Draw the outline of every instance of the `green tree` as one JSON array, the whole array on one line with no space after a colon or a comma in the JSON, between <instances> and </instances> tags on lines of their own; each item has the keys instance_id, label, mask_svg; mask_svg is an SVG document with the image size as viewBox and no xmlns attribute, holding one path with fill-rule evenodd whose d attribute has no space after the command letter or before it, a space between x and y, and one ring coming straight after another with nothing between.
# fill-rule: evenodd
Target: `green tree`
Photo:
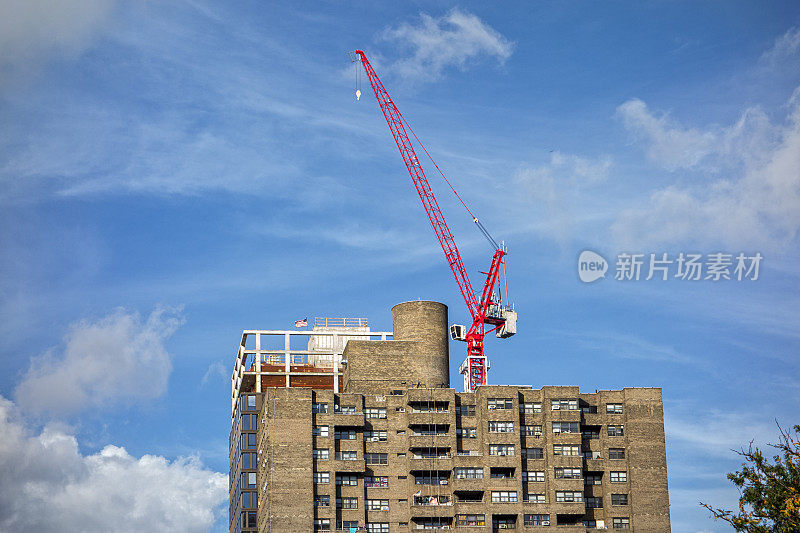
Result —
<instances>
[{"instance_id":1,"label":"green tree","mask_svg":"<svg viewBox=\"0 0 800 533\"><path fill-rule=\"evenodd\" d=\"M715 508L708 504L699 502L711 512L715 519L721 519L731 524L736 531L750 533L800 533L800 425L794 426L794 431L785 431L778 425L781 437L778 443L768 445L779 452L770 461L758 447L754 447L752 440L748 448L737 452L745 461L740 470L726 475L740 491L739 507L738 511Z\"/></svg>"}]
</instances>

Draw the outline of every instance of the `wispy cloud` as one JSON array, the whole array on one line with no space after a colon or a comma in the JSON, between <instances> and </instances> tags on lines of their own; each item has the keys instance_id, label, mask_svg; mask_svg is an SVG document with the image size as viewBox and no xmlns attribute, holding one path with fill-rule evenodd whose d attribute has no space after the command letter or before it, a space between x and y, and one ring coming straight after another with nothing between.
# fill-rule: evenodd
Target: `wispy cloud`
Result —
<instances>
[{"instance_id":1,"label":"wispy cloud","mask_svg":"<svg viewBox=\"0 0 800 533\"><path fill-rule=\"evenodd\" d=\"M201 386L204 386L213 381L220 381L218 380L227 381L230 377L230 373L223 363L218 361L210 364L201 381Z\"/></svg>"},{"instance_id":2,"label":"wispy cloud","mask_svg":"<svg viewBox=\"0 0 800 533\"><path fill-rule=\"evenodd\" d=\"M800 88L789 99L784 123L773 124L759 108L748 108L736 123L727 128L712 128L704 130L683 127L663 116L655 116L639 99L622 104L618 110L628 128L636 132L643 132L649 155L668 170L685 169L698 169L702 175L689 185L673 185L653 191L645 205L623 211L612 227L613 236L623 245L634 246L640 243L701 243L705 245L723 245L738 248L780 249L795 240L800 229Z\"/></svg>"},{"instance_id":3,"label":"wispy cloud","mask_svg":"<svg viewBox=\"0 0 800 533\"><path fill-rule=\"evenodd\" d=\"M473 62L485 58L494 59L501 65L512 55L514 44L474 14L455 8L439 18L421 12L419 23L415 25L404 23L384 31L381 38L410 50L412 55L395 62L389 67L407 81L418 82L439 78L448 67L464 69Z\"/></svg>"},{"instance_id":4,"label":"wispy cloud","mask_svg":"<svg viewBox=\"0 0 800 533\"><path fill-rule=\"evenodd\" d=\"M0 455L0 529L7 531L38 531L47 532L107 530L112 523L115 531L135 533L143 531L196 532L208 531L223 511L228 489L227 476L207 469L196 458L186 457L171 461L162 456L146 455L136 458L121 447L108 445L96 454L82 455L74 434L61 429L47 427L38 434L31 431L12 402L0 396L0 433L3 437Z\"/></svg>"},{"instance_id":5,"label":"wispy cloud","mask_svg":"<svg viewBox=\"0 0 800 533\"><path fill-rule=\"evenodd\" d=\"M677 363L699 363L696 359L680 352L670 345L653 342L635 335L606 331L571 333L570 337L576 340L582 350L595 351L601 351L613 357Z\"/></svg>"},{"instance_id":6,"label":"wispy cloud","mask_svg":"<svg viewBox=\"0 0 800 533\"><path fill-rule=\"evenodd\" d=\"M0 90L19 76L30 75L40 62L50 57L72 58L77 55L89 46L108 18L116 2L112 0L85 0L80 2L68 3L55 0L3 0L0 4L0 68L3 72L3 76L0 80Z\"/></svg>"},{"instance_id":7,"label":"wispy cloud","mask_svg":"<svg viewBox=\"0 0 800 533\"><path fill-rule=\"evenodd\" d=\"M158 308L145 321L136 313L128 313L121 309L95 322L85 321L75 324L65 338L63 353L58 355L54 349L32 359L29 370L15 390L19 404L26 410L33 413L48 413L58 415L71 415L90 407L102 409L111 405L159 397L165 392L172 365L170 356L163 343L183 322L178 310Z\"/></svg>"},{"instance_id":8,"label":"wispy cloud","mask_svg":"<svg viewBox=\"0 0 800 533\"><path fill-rule=\"evenodd\" d=\"M785 60L795 55L800 49L800 27L792 27L779 37L775 41L772 47L763 53L760 59L760 62L769 66L775 66Z\"/></svg>"},{"instance_id":9,"label":"wispy cloud","mask_svg":"<svg viewBox=\"0 0 800 533\"><path fill-rule=\"evenodd\" d=\"M612 167L612 160L610 156L604 155L596 158L592 158L556 151L551 153L550 160L547 164L536 166L527 166L518 170L514 177L514 183L527 193L528 197L545 206L543 225L540 230L565 246L575 237L576 230L589 210L586 209L590 201L591 191L595 191L607 178ZM530 209L525 209L526 216L530 219Z\"/></svg>"}]
</instances>

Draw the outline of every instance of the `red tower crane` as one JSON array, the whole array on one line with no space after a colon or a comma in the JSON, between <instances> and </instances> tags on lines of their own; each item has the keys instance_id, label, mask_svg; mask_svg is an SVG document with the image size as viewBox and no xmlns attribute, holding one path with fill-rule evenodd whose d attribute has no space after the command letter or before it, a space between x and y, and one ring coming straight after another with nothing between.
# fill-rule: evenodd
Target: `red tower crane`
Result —
<instances>
[{"instance_id":1,"label":"red tower crane","mask_svg":"<svg viewBox=\"0 0 800 533\"><path fill-rule=\"evenodd\" d=\"M505 270L505 248L494 241L476 217L467 209L476 224L490 241L495 249L488 272L482 272L486 277L480 298L476 297L457 246L427 179L406 130L410 131L421 147L427 152L415 135L390 97L363 51L357 49L353 54L353 61L361 61L384 116L424 207L429 220L438 239L472 318L472 324L466 332L464 326L456 325L451 326L451 338L467 342L467 356L460 369L464 377L464 391L473 392L477 386L486 384L489 364L484 352L484 338L487 333L496 332L497 337L506 338L516 333L516 314L512 308L502 303L502 296L498 298L494 290L501 267Z\"/></svg>"}]
</instances>

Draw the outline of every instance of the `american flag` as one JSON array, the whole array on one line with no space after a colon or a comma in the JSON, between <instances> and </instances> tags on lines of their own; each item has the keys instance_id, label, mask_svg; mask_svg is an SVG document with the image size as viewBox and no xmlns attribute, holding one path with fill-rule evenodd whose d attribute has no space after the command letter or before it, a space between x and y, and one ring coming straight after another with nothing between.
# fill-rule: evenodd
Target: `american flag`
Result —
<instances>
[{"instance_id":1,"label":"american flag","mask_svg":"<svg viewBox=\"0 0 800 533\"><path fill-rule=\"evenodd\" d=\"M294 326L297 328L308 327L307 318L305 318L301 320L297 320L294 322Z\"/></svg>"}]
</instances>

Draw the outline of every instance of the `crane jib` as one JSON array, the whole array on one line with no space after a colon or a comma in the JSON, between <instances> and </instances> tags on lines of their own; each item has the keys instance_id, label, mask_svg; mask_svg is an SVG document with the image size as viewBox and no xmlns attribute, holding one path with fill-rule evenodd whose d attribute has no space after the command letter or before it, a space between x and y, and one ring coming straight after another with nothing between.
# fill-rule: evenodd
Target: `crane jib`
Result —
<instances>
[{"instance_id":1,"label":"crane jib","mask_svg":"<svg viewBox=\"0 0 800 533\"><path fill-rule=\"evenodd\" d=\"M472 324L463 339L467 342L467 357L460 370L465 376L465 390L472 391L479 385L485 385L488 365L483 348L483 341L486 334L486 323L494 326L489 332L497 330L498 337L513 335L516 331L516 313L495 300L494 289L501 267L504 263L505 250L495 242L483 226L472 213L444 175L442 176L467 210L480 230L496 248L483 287L480 300L476 297L454 238L447 224L406 131L403 116L393 102L362 50L357 49L354 53L365 69L372 88L394 140L399 150L434 231L439 241L472 318ZM409 125L408 127L420 146L427 152ZM505 317L513 316L513 329ZM439 172L439 167L433 162Z\"/></svg>"}]
</instances>

